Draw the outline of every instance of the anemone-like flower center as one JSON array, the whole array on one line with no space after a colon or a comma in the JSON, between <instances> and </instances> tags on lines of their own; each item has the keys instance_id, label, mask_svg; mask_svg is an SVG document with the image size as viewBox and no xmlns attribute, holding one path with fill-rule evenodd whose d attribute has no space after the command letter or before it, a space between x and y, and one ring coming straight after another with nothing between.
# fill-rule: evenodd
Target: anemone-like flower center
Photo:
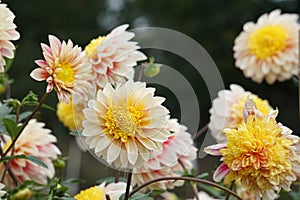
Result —
<instances>
[{"instance_id":1,"label":"anemone-like flower center","mask_svg":"<svg viewBox=\"0 0 300 200\"><path fill-rule=\"evenodd\" d=\"M85 48L85 51L88 58L91 58L96 54L97 50L96 52L97 47L101 45L101 44L105 38L105 36L101 36L97 38L92 40L91 41Z\"/></svg>"},{"instance_id":2,"label":"anemone-like flower center","mask_svg":"<svg viewBox=\"0 0 300 200\"><path fill-rule=\"evenodd\" d=\"M288 35L287 31L283 26L279 25L271 25L260 28L249 35L249 42L248 44L250 53L253 54L260 59L264 59L268 57L273 56L277 54L283 50L286 46L286 42Z\"/></svg>"},{"instance_id":3,"label":"anemone-like flower center","mask_svg":"<svg viewBox=\"0 0 300 200\"><path fill-rule=\"evenodd\" d=\"M74 81L75 75L74 70L71 65L70 63L62 64L61 63L59 64L58 65L55 70L56 76L57 79L61 81L65 84L72 84Z\"/></svg>"},{"instance_id":4,"label":"anemone-like flower center","mask_svg":"<svg viewBox=\"0 0 300 200\"><path fill-rule=\"evenodd\" d=\"M140 127L142 123L142 119L144 116L144 112L139 110L136 107L132 106L124 105L122 106L110 106L107 111L104 117L106 121L107 133L110 134L114 135L115 140L116 139L121 139L122 142L127 142L128 137L134 137L137 131L138 132L139 131L139 127Z\"/></svg>"},{"instance_id":5,"label":"anemone-like flower center","mask_svg":"<svg viewBox=\"0 0 300 200\"><path fill-rule=\"evenodd\" d=\"M244 96L240 98L237 103L236 103L231 106L231 118L232 120L229 127L227 128L236 128L238 125L239 124L244 121L244 116L243 109L247 98L248 97ZM253 100L256 105L257 109L264 115L268 115L271 109L271 108L267 100L263 100L257 96L255 95L250 95L249 98Z\"/></svg>"},{"instance_id":6,"label":"anemone-like flower center","mask_svg":"<svg viewBox=\"0 0 300 200\"><path fill-rule=\"evenodd\" d=\"M245 181L254 182L262 189L265 190L270 189L271 185L278 185L284 182L286 176L293 174L291 173L292 165L290 159L291 154L289 148L293 145L292 141L282 136L282 131L274 118L261 118L251 115L247 118L247 122L240 124L237 129L225 129L224 131L228 140L225 148L220 150L222 154L224 162L230 167L234 174L232 178L239 178Z\"/></svg>"},{"instance_id":7,"label":"anemone-like flower center","mask_svg":"<svg viewBox=\"0 0 300 200\"><path fill-rule=\"evenodd\" d=\"M104 200L104 189L96 187L95 185L94 187L92 187L82 191L74 197L77 200L92 200L90 199Z\"/></svg>"}]
</instances>

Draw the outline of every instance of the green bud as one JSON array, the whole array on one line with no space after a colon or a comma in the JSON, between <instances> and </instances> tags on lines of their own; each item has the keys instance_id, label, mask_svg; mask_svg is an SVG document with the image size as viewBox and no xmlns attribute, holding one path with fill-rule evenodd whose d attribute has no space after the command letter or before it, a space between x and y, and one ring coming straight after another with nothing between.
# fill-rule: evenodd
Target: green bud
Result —
<instances>
[{"instance_id":1,"label":"green bud","mask_svg":"<svg viewBox=\"0 0 300 200\"><path fill-rule=\"evenodd\" d=\"M25 189L21 189L10 198L12 200L29 200L31 198L32 194L31 190L28 188L23 188Z\"/></svg>"},{"instance_id":2,"label":"green bud","mask_svg":"<svg viewBox=\"0 0 300 200\"><path fill-rule=\"evenodd\" d=\"M54 160L53 159L53 164L56 169L60 169L65 167L66 164L64 159L62 158L58 158Z\"/></svg>"}]
</instances>

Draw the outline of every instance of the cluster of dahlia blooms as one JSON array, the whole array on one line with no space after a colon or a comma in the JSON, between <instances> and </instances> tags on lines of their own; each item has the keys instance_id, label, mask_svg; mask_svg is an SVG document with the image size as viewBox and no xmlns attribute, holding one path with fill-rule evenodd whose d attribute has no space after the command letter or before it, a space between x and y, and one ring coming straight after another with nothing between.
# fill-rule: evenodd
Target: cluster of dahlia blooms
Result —
<instances>
[{"instance_id":1,"label":"cluster of dahlia blooms","mask_svg":"<svg viewBox=\"0 0 300 200\"><path fill-rule=\"evenodd\" d=\"M37 96L31 92L21 100L8 98L0 103L0 198L16 200L45 199L106 200L153 199L157 197L163 199L178 199L175 193L169 191L188 183L191 192L188 196L193 199L229 199L231 195L241 199L261 199L270 200L279 197L280 190L291 191L292 185L300 175L300 138L292 134L292 130L277 121L278 110L271 107L268 101L236 84L231 84L228 89L219 91L217 98L213 100L208 127L217 144L206 147L204 151L208 154L220 157L221 163L213 174L213 180L220 183L223 179L224 184L214 183L195 169L197 149L193 142L201 132L193 138L186 127L178 122L164 105L166 98L156 95L156 89L141 81L142 72L150 77L157 75L162 65L154 63L154 57L141 64L140 80L134 80L134 69L140 62L149 59L140 50L138 43L133 41L135 34L127 31L128 25L121 25L112 30L109 34L92 39L84 49L69 40L64 41L53 35L48 36L49 43L41 43L43 58L35 61L38 67L33 70L30 75L35 81L45 81L47 85L44 96L39 100ZM286 80L297 74L297 60L299 55L298 36L299 27L297 14L281 14L279 10L274 10L269 14L265 14L258 19L257 23L248 22L243 26L244 31L236 38L233 49L237 67L243 70L246 77L251 77L254 81L272 83ZM56 92L58 98L57 111L58 118L75 136L80 148L91 153L95 158L116 171L114 182L106 180L70 195L66 186L75 180L64 180L60 173L65 164L60 149L56 146L57 138L46 124L35 118L41 107L49 107L43 103L51 91ZM14 57L15 47L11 41L17 40L20 36L13 21L15 15L0 1L0 73L7 74L6 60ZM29 106L36 106L31 112L23 108ZM121 180L120 173L127 177L127 183ZM208 190L208 184L218 190Z\"/></svg>"}]
</instances>

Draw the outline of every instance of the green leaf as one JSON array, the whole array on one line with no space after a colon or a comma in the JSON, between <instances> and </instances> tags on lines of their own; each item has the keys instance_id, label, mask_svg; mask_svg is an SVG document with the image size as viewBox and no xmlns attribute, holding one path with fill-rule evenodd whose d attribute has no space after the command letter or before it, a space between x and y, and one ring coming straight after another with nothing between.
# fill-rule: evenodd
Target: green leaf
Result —
<instances>
[{"instance_id":1,"label":"green leaf","mask_svg":"<svg viewBox=\"0 0 300 200\"><path fill-rule=\"evenodd\" d=\"M18 130L19 130L17 125L15 121L11 119L7 118L3 118L2 120L7 131L7 132L12 139L14 139L16 136Z\"/></svg>"},{"instance_id":2,"label":"green leaf","mask_svg":"<svg viewBox=\"0 0 300 200\"><path fill-rule=\"evenodd\" d=\"M31 161L36 164L45 168L48 168L46 164L42 162L39 158L35 156L25 155L21 154L23 155L20 155L8 156L0 158L0 162L8 161L14 159L26 159Z\"/></svg>"},{"instance_id":3,"label":"green leaf","mask_svg":"<svg viewBox=\"0 0 300 200\"><path fill-rule=\"evenodd\" d=\"M129 200L142 200L140 199L147 200L152 200L154 199L146 194L138 193L136 193L130 197Z\"/></svg>"},{"instance_id":4,"label":"green leaf","mask_svg":"<svg viewBox=\"0 0 300 200\"><path fill-rule=\"evenodd\" d=\"M20 122L28 117L32 112L30 111L26 111L22 113L19 115L19 117L18 121Z\"/></svg>"}]
</instances>

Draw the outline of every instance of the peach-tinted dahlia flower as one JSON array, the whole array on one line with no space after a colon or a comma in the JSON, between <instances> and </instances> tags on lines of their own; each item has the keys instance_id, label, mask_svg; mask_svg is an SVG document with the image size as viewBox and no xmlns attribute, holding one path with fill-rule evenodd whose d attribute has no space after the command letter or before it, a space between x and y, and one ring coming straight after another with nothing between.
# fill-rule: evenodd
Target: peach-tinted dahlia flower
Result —
<instances>
[{"instance_id":1,"label":"peach-tinted dahlia flower","mask_svg":"<svg viewBox=\"0 0 300 200\"><path fill-rule=\"evenodd\" d=\"M133 172L132 183L134 185L139 185L156 178L168 177L173 176L177 177L180 176L176 171L184 171L184 169L193 169L192 161L196 159L197 149L193 145L193 141L190 134L186 131L188 129L184 126L179 124L176 119L170 119L169 122L169 126L168 130L172 133L168 138L168 140L163 143L163 148L159 151L153 151L151 160L145 161L142 168L134 168ZM177 181L170 180L164 181L157 182L146 187L145 189L172 189L176 186L182 186L185 181Z\"/></svg>"},{"instance_id":2,"label":"peach-tinted dahlia flower","mask_svg":"<svg viewBox=\"0 0 300 200\"><path fill-rule=\"evenodd\" d=\"M132 80L134 75L134 71L133 67L136 66L138 61L146 60L146 56L141 52L136 49L140 48L137 44L137 42L129 41L134 37L134 33L128 32L126 30L129 25L121 25L113 30L106 36L96 38L91 41L90 44L85 47L85 52L88 59L92 66L93 71L97 74L96 79L94 79L94 83L98 88L102 89L108 83L115 84L119 83L123 83L127 80Z\"/></svg>"},{"instance_id":3,"label":"peach-tinted dahlia flower","mask_svg":"<svg viewBox=\"0 0 300 200\"><path fill-rule=\"evenodd\" d=\"M259 83L265 79L267 83L272 84L277 80L282 81L289 79L294 75L297 75L298 71L299 40L298 34L300 29L298 21L297 23L298 15L296 14L281 14L281 10L275 10L268 14L264 14L258 19L257 23L249 22L243 26L243 30L236 39L233 49L234 51L234 57L236 60L236 66L241 69L246 77L251 77L252 80Z\"/></svg>"},{"instance_id":4,"label":"peach-tinted dahlia flower","mask_svg":"<svg viewBox=\"0 0 300 200\"><path fill-rule=\"evenodd\" d=\"M45 80L48 84L46 92L51 92L55 87L58 97L59 101L64 101L69 104L70 96L75 96L73 100L80 98L84 100L88 100L88 91L93 87L88 81L93 79L93 77L91 69L91 65L88 63L84 53L80 48L82 47L74 46L71 40L61 42L56 36L49 35L50 46L42 43L41 45L43 52L45 60L36 60L35 63L41 67L33 70L30 75L32 78L38 81L43 81Z\"/></svg>"},{"instance_id":5,"label":"peach-tinted dahlia flower","mask_svg":"<svg viewBox=\"0 0 300 200\"><path fill-rule=\"evenodd\" d=\"M52 178L55 172L52 160L62 153L61 152L54 143L56 142L56 137L51 134L51 130L44 128L45 124L41 122L37 122L36 119L31 119L21 134L14 147L14 155L29 155L38 157L40 160L46 164L48 168L45 168L34 163L26 159L14 159L10 161L9 166L11 170L14 174L19 182L23 183L26 180L33 180L39 183L43 184L47 184L47 177ZM4 181L7 185L12 186L13 183L9 176L7 175ZM8 141L4 149L10 145L10 141ZM1 165L1 171L5 168Z\"/></svg>"},{"instance_id":6,"label":"peach-tinted dahlia flower","mask_svg":"<svg viewBox=\"0 0 300 200\"><path fill-rule=\"evenodd\" d=\"M297 179L296 175L300 173L300 137L290 134L293 132L288 128L277 122L275 118L277 115L277 110L267 116L259 115L248 115L246 122L242 122L237 128L227 128L223 130L227 138L227 142L210 146L205 148L205 152L212 155L222 156L221 160L223 162L216 170L213 177L215 181L220 182L225 176L225 184L234 180L255 195L256 199L272 200L276 197L275 192L279 192L282 188L287 191L291 191L290 187L293 181Z\"/></svg>"},{"instance_id":7,"label":"peach-tinted dahlia flower","mask_svg":"<svg viewBox=\"0 0 300 200\"><path fill-rule=\"evenodd\" d=\"M10 41L18 40L20 38L20 34L15 30L16 26L13 22L15 16L7 6L6 4L2 4L0 0L0 22L1 20L0 27L0 72L4 72L4 67L6 63L4 57L12 59L14 56L15 45Z\"/></svg>"},{"instance_id":8,"label":"peach-tinted dahlia flower","mask_svg":"<svg viewBox=\"0 0 300 200\"><path fill-rule=\"evenodd\" d=\"M244 90L241 86L234 84L230 84L230 90L225 90L219 91L217 98L213 100L212 107L209 111L211 115L210 118L209 128L213 137L217 140L218 143L226 141L226 135L222 132L224 128L237 128L240 123L244 121L244 114L243 109L247 98L252 99L255 103L257 108L263 115L267 115L272 109L267 100L263 100L256 95Z\"/></svg>"},{"instance_id":9,"label":"peach-tinted dahlia flower","mask_svg":"<svg viewBox=\"0 0 300 200\"><path fill-rule=\"evenodd\" d=\"M119 85L115 89L108 83L103 90L98 90L96 99L88 101L88 108L84 109L85 120L83 122L83 134L86 138L86 142L90 149L94 149L96 156L101 157L109 164L113 164L119 168L129 168L141 166L143 162L150 159L151 151L162 149L162 143L168 139L169 132L167 129L167 116L169 112L162 104L165 98L154 96L154 88L147 88L145 83L129 81L123 85Z\"/></svg>"}]
</instances>

